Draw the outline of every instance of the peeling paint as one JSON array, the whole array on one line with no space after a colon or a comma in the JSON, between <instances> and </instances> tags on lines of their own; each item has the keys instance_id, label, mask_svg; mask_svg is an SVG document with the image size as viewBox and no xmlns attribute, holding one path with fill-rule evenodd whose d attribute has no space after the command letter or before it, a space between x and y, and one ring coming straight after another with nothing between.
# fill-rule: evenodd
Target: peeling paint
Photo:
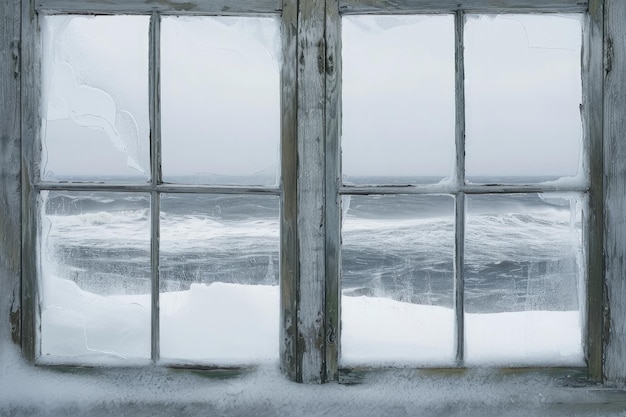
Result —
<instances>
[{"instance_id":1,"label":"peeling paint","mask_svg":"<svg viewBox=\"0 0 626 417\"><path fill-rule=\"evenodd\" d=\"M21 315L21 310L18 309L10 312L10 321L11 335L13 343L17 345L21 344L21 319L20 321Z\"/></svg>"},{"instance_id":2,"label":"peeling paint","mask_svg":"<svg viewBox=\"0 0 626 417\"><path fill-rule=\"evenodd\" d=\"M609 37L606 41L605 50L605 63L604 61L605 73L607 75L611 72L613 64L614 54L613 44L613 40Z\"/></svg>"},{"instance_id":3,"label":"peeling paint","mask_svg":"<svg viewBox=\"0 0 626 417\"><path fill-rule=\"evenodd\" d=\"M14 78L18 80L20 73L20 40L16 40L11 43L12 55L12 56L14 63Z\"/></svg>"}]
</instances>

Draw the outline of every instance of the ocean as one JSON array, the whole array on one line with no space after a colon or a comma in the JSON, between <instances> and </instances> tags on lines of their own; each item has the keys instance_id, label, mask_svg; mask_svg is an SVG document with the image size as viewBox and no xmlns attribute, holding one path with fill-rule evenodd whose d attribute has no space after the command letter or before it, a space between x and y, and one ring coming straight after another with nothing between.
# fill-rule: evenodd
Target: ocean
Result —
<instances>
[{"instance_id":1,"label":"ocean","mask_svg":"<svg viewBox=\"0 0 626 417\"><path fill-rule=\"evenodd\" d=\"M466 198L465 262L465 305L467 313L480 313L547 310L570 311L580 309L583 275L581 197L574 193L472 195ZM454 271L454 198L447 195L373 195L369 196L345 196L343 200L342 243L342 290L345 296L383 297L409 303L452 308ZM279 278L279 197L267 195L204 194L162 194L160 221L160 275L162 292L187 290L193 284L227 283L277 285ZM101 295L145 294L150 293L150 199L147 193L43 191L41 257L43 281L52 277L72 280L83 290ZM405 179L370 179L362 181L402 183ZM507 182L537 182L546 178L517 178ZM494 178L481 180L489 183L502 181Z\"/></svg>"}]
</instances>

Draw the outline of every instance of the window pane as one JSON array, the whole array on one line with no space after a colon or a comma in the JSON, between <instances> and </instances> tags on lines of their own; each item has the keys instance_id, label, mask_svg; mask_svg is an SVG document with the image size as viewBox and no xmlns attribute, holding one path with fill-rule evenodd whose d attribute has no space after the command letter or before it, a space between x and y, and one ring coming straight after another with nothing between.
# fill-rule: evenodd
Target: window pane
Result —
<instances>
[{"instance_id":1,"label":"window pane","mask_svg":"<svg viewBox=\"0 0 626 417\"><path fill-rule=\"evenodd\" d=\"M350 16L342 18L342 164L344 181L348 183L374 183L399 181L403 183L434 183L449 176L453 161L455 128L454 21L452 16Z\"/></svg>"},{"instance_id":2,"label":"window pane","mask_svg":"<svg viewBox=\"0 0 626 417\"><path fill-rule=\"evenodd\" d=\"M581 102L581 25L579 16L529 15L469 17L465 27L466 121L467 146L466 173L471 182L489 182L495 179L483 177L503 177L496 182L520 182L519 175L556 177L577 175L581 158L581 120L579 106Z\"/></svg>"},{"instance_id":3,"label":"window pane","mask_svg":"<svg viewBox=\"0 0 626 417\"><path fill-rule=\"evenodd\" d=\"M41 354L71 357L72 361L82 362L96 359L100 361L150 357L150 277L149 196L137 193L53 192L42 192L41 287Z\"/></svg>"},{"instance_id":4,"label":"window pane","mask_svg":"<svg viewBox=\"0 0 626 417\"><path fill-rule=\"evenodd\" d=\"M166 194L162 197L161 216L161 258L160 262L161 290L160 304L161 326L161 357L185 361L201 361L222 364L240 364L278 358L279 294L278 288L279 200L278 196Z\"/></svg>"},{"instance_id":5,"label":"window pane","mask_svg":"<svg viewBox=\"0 0 626 417\"><path fill-rule=\"evenodd\" d=\"M344 222L342 230L342 340L341 361L342 365L391 364L452 365L454 358L453 267L454 233L454 206L452 198L445 196L399 196L353 196L344 199Z\"/></svg>"},{"instance_id":6,"label":"window pane","mask_svg":"<svg viewBox=\"0 0 626 417\"><path fill-rule=\"evenodd\" d=\"M42 176L44 180L146 182L149 178L148 55L148 16L42 16L43 49L42 54Z\"/></svg>"},{"instance_id":7,"label":"window pane","mask_svg":"<svg viewBox=\"0 0 626 417\"><path fill-rule=\"evenodd\" d=\"M162 162L164 181L172 182L221 184L276 185L279 172L278 164L280 128L279 63L279 20L271 18L227 17L164 17L162 25L161 79L162 115Z\"/></svg>"},{"instance_id":8,"label":"window pane","mask_svg":"<svg viewBox=\"0 0 626 417\"><path fill-rule=\"evenodd\" d=\"M584 296L581 235L581 216L580 203L576 195L525 194L521 195L489 195L468 197L465 256L466 356L468 364L527 365L584 365L581 338L581 304Z\"/></svg>"}]
</instances>

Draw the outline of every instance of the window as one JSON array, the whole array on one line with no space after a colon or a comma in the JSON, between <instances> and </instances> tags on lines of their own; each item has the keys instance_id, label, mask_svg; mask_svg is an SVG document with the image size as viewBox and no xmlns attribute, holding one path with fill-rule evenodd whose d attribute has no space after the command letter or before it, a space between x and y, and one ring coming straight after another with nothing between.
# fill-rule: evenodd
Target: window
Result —
<instances>
[{"instance_id":1,"label":"window","mask_svg":"<svg viewBox=\"0 0 626 417\"><path fill-rule=\"evenodd\" d=\"M131 363L141 359L178 364L240 365L278 358L278 244L279 227L278 152L279 137L278 22L275 18L237 17L155 16L42 16L44 61L42 66L44 122L42 132L42 180L36 182L40 207L40 361L46 363Z\"/></svg>"},{"instance_id":2,"label":"window","mask_svg":"<svg viewBox=\"0 0 626 417\"><path fill-rule=\"evenodd\" d=\"M343 180L342 277L342 346L340 363L344 366L403 364L447 367L480 365L517 366L546 365L584 366L583 332L586 271L582 243L582 212L587 210L588 172L581 131L581 15L489 15L459 14L449 15L351 15L342 19L343 110L342 157Z\"/></svg>"},{"instance_id":3,"label":"window","mask_svg":"<svg viewBox=\"0 0 626 417\"><path fill-rule=\"evenodd\" d=\"M429 279L396 282L398 297L445 307L436 318L448 336L432 349L436 357L408 358L409 366L452 366L486 362L472 352L473 315L507 303L509 288L521 289L521 299L535 306L562 299L559 293L549 300L530 299L528 295L544 293L545 282L530 282L536 267L546 274L568 270L567 297L577 303L561 307L588 319L579 330L583 340L573 358L556 364L581 364L583 357L594 379L615 371L611 361L620 355L603 333L603 318L605 222L616 221L603 211L602 140L609 140L602 129L603 71L602 13L585 3L565 0L542 2L509 0L497 6L479 0L458 11L458 2L402 2L394 5L354 2L303 3L243 2L228 6L190 2L193 11L179 5L147 5L140 2L74 3L40 0L33 16L24 16L22 67L35 70L22 73L23 192L18 193L24 208L22 266L21 337L26 358L42 360L46 342L47 315L67 323L66 310L47 303L45 281L55 270L45 264L47 253L63 252L75 277L81 277L81 260L58 239L62 231L72 230L68 213L83 215L77 204L116 204L121 199L129 204L121 214L108 209L103 220L84 215L81 226L98 243L88 257L96 263L103 252L123 252L127 266L103 265L104 273L118 275L114 282L121 323L143 329L131 332L139 347L133 352L116 352L106 344L94 349L75 333L76 346L87 347L86 357L132 357L166 364L213 363L221 354L182 352L164 341L195 313L166 324L188 294L170 294L193 288L205 292L197 270L203 262L192 255L177 256L181 245L194 243L177 235L176 216L194 220L221 218L230 235L238 236L240 221L254 223L250 230L265 230L264 241L252 240L246 268L272 284L280 274L280 288L272 287L278 310L276 342L282 370L293 380L309 382L329 381L349 377L353 365L387 364L387 356L349 356L363 345L344 341L351 331L346 316L369 290L349 282L351 272L364 260L356 213L368 218L374 208L409 209L401 216L383 216L383 232L395 239L383 266L411 271L422 252L390 227L417 234L436 223L438 249ZM582 86L583 144L588 156L574 169L590 177L555 183L535 181L485 181L479 169L486 146L479 129L495 129L499 126L482 125L472 91L480 91L490 75L472 74L472 59L480 60L480 50L472 47L474 25L500 24L501 20L473 20L473 16L515 12L583 13ZM383 19L369 15L402 14L405 21L423 16L448 45L428 51L442 67L443 95L435 97L399 91L418 108L440 111L446 123L424 118L428 130L422 132L423 123L393 125L399 131L390 147L398 150L392 161L414 161L401 153L413 136L446 137L441 153L429 144L419 165L429 169L405 173L413 179L398 182L359 180L359 160L369 160L367 169L390 168L380 175L396 175L397 162L380 166L349 142L370 119L359 116L357 107L369 103L348 97L350 64L340 49L359 46L342 37L352 21ZM247 19L280 22L280 55L275 50L278 29L256 31L253 41L268 42L279 60L271 60L280 88L266 90L274 97L258 110L274 109L278 121L262 136L266 141L258 148L237 147L238 153L250 149L253 156L269 151L260 170L230 173L232 152L200 159L192 150L205 144L218 149L224 136L206 139L207 131L186 131L189 121L168 119L178 112L196 120L197 108L179 97L211 95L228 99L228 83L210 85L223 69L200 64L194 73L176 75L177 66L168 67L168 54L178 60L196 60L208 46L192 33L212 25L228 31ZM63 115L39 132L39 102L46 99L46 76L40 86L39 75L46 72L50 49L39 49L37 23L66 19L65 14L97 14L89 19L74 15L68 20L97 24L111 20L132 21L142 34L121 49L141 43L137 53L128 52L128 62L136 61L139 81L119 93L144 104L132 123L130 105L117 110L101 93L101 108L114 114L94 121L90 110L77 115L80 122L68 127ZM562 234L549 235L555 239L583 238L553 264L528 265L525 273L495 284L502 286L487 304L471 268L488 269L477 236L487 215L495 222L510 220L490 211L494 207L516 207L511 219L533 218L538 222L556 222ZM108 149L83 149L85 156L99 155L82 170L68 173L65 158L83 159L67 153L70 128L89 136L105 137ZM256 106L248 101L215 108L215 131L228 136L230 128L249 133L245 120L233 125L221 123L227 110L247 111ZM105 223L120 214L116 222L133 222L132 241L116 233L105 245ZM244 220L234 209L243 201L262 201ZM197 43L199 53L186 56L176 42ZM248 355L241 354L217 365L247 364ZM215 58L222 64L239 58L219 49ZM118 278L131 266L142 282ZM220 260L231 262L233 253L219 243ZM121 131L132 131L132 143L115 142ZM199 336L187 331L188 343L206 348ZM529 236L525 226L507 229L508 234ZM238 65L234 74L245 79L251 68ZM427 75L415 77L417 89L429 82ZM144 172L133 178L112 178L115 174ZM80 91L82 84L67 78L60 80ZM554 218L544 218L546 204L554 208ZM190 277L183 285L176 277L181 270ZM406 356L398 355L388 362L404 364ZM130 321L125 309L142 311ZM428 209L438 212L438 221L427 218ZM555 364L532 357L532 365ZM193 227L206 237L205 223ZM534 171L515 171L512 175L534 175ZM38 150L41 136L47 140L45 149ZM264 91L265 86L234 85ZM266 120L261 111L250 120ZM186 75L198 82L198 88L185 79ZM509 357L497 361L497 365L509 364ZM503 176L512 174L504 171L487 174ZM528 145L532 152L544 142ZM541 172L552 177L568 173ZM203 168L204 161L219 169ZM392 107L399 103L392 97L388 104ZM505 265L509 259L490 260ZM53 353L68 352L66 345ZM69 38L83 44L89 39ZM414 30L404 23L399 30ZM400 115L408 108L397 106ZM350 111L356 115L350 126Z\"/></svg>"}]
</instances>

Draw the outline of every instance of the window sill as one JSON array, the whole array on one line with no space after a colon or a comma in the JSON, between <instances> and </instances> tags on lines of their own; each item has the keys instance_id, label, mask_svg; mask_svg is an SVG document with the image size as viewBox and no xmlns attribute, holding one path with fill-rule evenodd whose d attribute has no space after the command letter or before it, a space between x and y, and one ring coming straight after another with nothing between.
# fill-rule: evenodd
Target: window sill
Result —
<instances>
[{"instance_id":1,"label":"window sill","mask_svg":"<svg viewBox=\"0 0 626 417\"><path fill-rule=\"evenodd\" d=\"M587 382L579 369L540 370L498 370L482 369L445 371L441 370L380 370L364 372L350 371L352 375L359 374L358 380L342 380L343 384L307 385L290 382L275 366L261 367L255 370L226 375L210 371L184 370L158 367L136 368L80 368L32 366L24 363L13 346L0 355L0 415L22 416L39 415L103 415L140 416L171 415L184 416L207 415L305 416L324 415L351 416L375 415L402 416L410 415L515 416L561 415L566 416L597 416L621 415L626 409L626 391L616 388L607 388Z\"/></svg>"}]
</instances>

